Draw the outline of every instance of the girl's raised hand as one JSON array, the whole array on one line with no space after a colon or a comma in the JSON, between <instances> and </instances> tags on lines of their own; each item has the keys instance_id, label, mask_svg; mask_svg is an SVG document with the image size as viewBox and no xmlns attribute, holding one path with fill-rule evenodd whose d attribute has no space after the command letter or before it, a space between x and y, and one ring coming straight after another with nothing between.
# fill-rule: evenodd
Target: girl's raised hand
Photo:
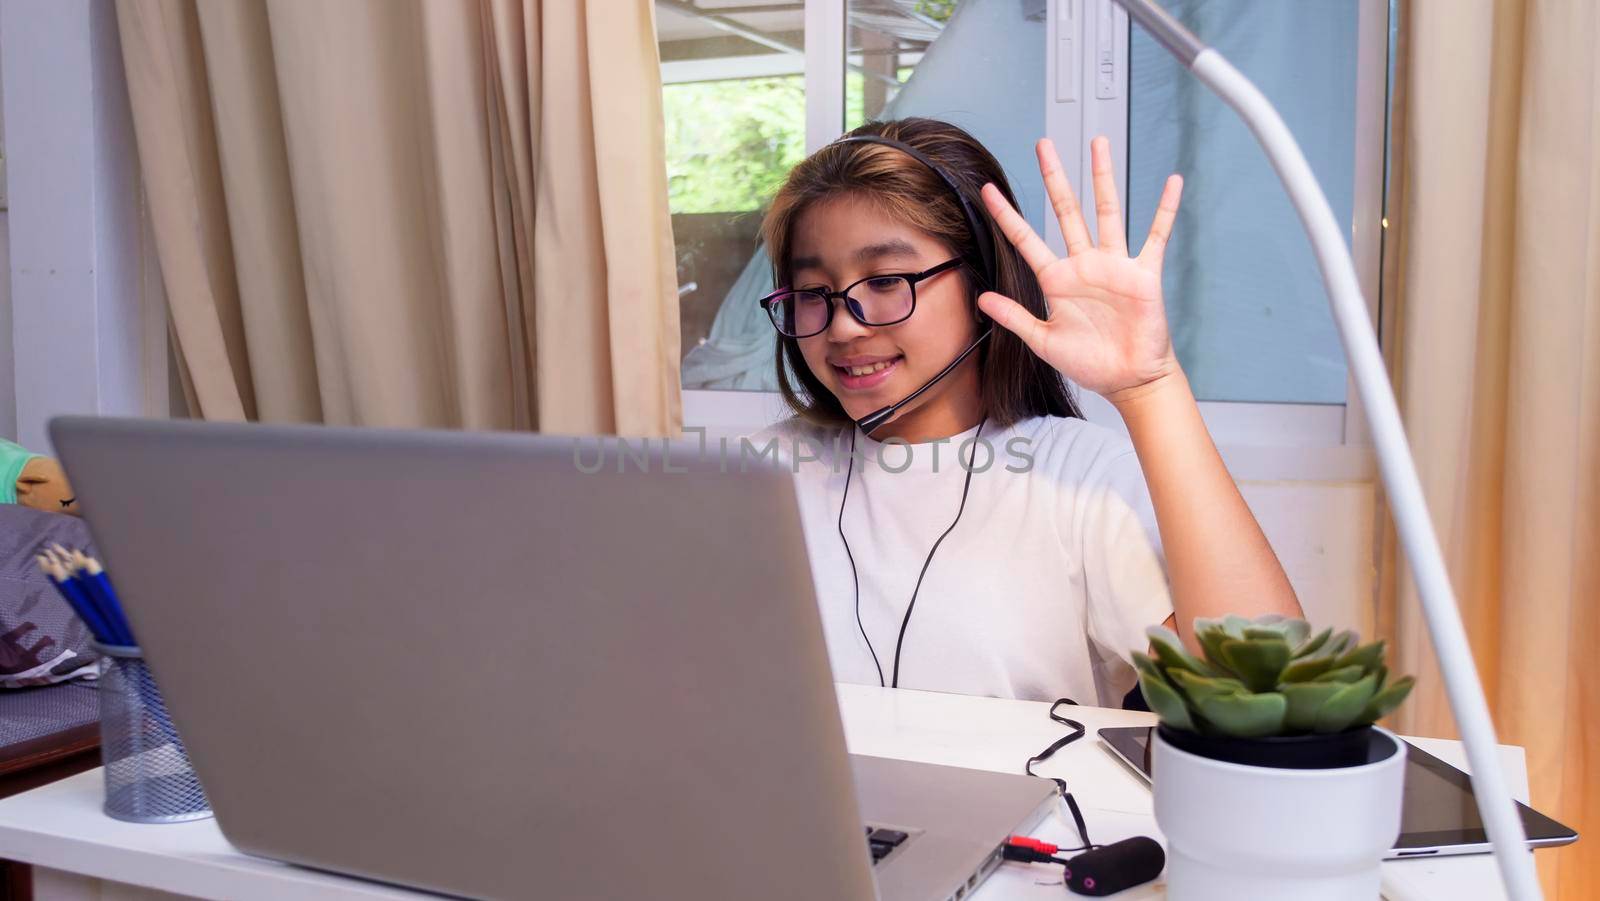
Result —
<instances>
[{"instance_id":1,"label":"girl's raised hand","mask_svg":"<svg viewBox=\"0 0 1600 901\"><path fill-rule=\"evenodd\" d=\"M1058 259L992 183L981 190L990 214L1036 275L1050 311L1048 320L1040 320L1012 299L991 291L979 296L979 307L993 320L1018 335L1039 356L1072 381L1115 402L1179 371L1167 327L1161 288L1161 261L1179 205L1183 181L1176 174L1168 177L1151 227L1138 256L1129 257L1113 175L1108 140L1101 136L1091 143L1093 183L1100 243L1092 244L1080 205L1051 142L1044 138L1036 146L1042 176L1066 243L1068 256Z\"/></svg>"}]
</instances>

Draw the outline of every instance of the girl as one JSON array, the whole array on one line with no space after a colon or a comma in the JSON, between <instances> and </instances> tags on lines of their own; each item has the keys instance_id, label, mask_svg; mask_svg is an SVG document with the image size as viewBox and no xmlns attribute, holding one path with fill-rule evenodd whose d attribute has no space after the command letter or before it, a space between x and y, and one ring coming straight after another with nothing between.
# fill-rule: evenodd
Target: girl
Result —
<instances>
[{"instance_id":1,"label":"girl","mask_svg":"<svg viewBox=\"0 0 1600 901\"><path fill-rule=\"evenodd\" d=\"M1081 208L1050 141L1037 144L1040 169L1069 254L1058 259L1022 218L999 163L974 138L955 126L925 118L869 123L798 164L776 195L762 227L780 289L761 301L777 331L779 389L797 415L775 431L793 449L800 506L832 664L840 680L1038 700L1062 697L1114 707L1137 681L1128 656L1146 645L1145 628L1165 623L1192 644L1192 621L1225 613L1301 615L1295 592L1214 448L1169 339L1161 291L1162 256L1178 207L1182 179L1170 177L1139 256L1128 255L1106 139L1091 144L1099 244L1090 241ZM1125 421L1131 440L1083 421L1065 379L1106 397ZM887 422L855 423L889 407Z\"/></svg>"}]
</instances>

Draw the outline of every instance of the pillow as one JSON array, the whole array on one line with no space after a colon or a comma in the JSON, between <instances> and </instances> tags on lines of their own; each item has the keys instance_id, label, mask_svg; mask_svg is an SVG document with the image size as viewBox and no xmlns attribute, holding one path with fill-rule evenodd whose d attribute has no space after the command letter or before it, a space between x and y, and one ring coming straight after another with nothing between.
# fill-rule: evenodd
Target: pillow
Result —
<instances>
[{"instance_id":1,"label":"pillow","mask_svg":"<svg viewBox=\"0 0 1600 901\"><path fill-rule=\"evenodd\" d=\"M40 511L13 504L0 504L0 688L17 688L51 683L98 674L97 655L91 647L92 634L37 566L34 557L53 542L95 553L85 521L73 516Z\"/></svg>"}]
</instances>

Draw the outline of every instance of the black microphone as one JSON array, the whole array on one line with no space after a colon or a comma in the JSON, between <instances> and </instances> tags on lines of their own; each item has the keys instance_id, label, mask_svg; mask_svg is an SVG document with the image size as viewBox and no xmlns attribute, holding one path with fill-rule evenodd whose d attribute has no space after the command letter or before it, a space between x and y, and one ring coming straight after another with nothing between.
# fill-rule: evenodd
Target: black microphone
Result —
<instances>
[{"instance_id":1,"label":"black microphone","mask_svg":"<svg viewBox=\"0 0 1600 901\"><path fill-rule=\"evenodd\" d=\"M979 347L979 345L993 333L994 326L990 325L975 341L942 370L909 395L894 404L879 409L856 421L856 424L868 438L877 429L884 425L894 414L948 375Z\"/></svg>"},{"instance_id":2,"label":"black microphone","mask_svg":"<svg viewBox=\"0 0 1600 901\"><path fill-rule=\"evenodd\" d=\"M1136 836L1079 854L1066 861L1064 878L1068 889L1075 893L1092 896L1106 896L1155 879L1161 874L1165 864L1165 854L1160 844L1149 837Z\"/></svg>"}]
</instances>

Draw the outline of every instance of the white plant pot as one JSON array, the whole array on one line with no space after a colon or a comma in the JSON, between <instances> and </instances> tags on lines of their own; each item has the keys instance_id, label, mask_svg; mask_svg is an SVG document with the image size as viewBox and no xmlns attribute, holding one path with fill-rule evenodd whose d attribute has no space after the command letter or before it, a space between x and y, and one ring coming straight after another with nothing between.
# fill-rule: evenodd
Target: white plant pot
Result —
<instances>
[{"instance_id":1,"label":"white plant pot","mask_svg":"<svg viewBox=\"0 0 1600 901\"><path fill-rule=\"evenodd\" d=\"M1167 897L1173 901L1237 901L1244 899L1291 899L1295 901L1346 901L1379 898L1381 859L1399 834L1405 757L1404 745L1386 730L1374 729L1395 751L1373 763L1329 769L1285 769L1228 763L1184 751L1154 733L1152 766L1155 817L1168 842Z\"/></svg>"}]
</instances>

